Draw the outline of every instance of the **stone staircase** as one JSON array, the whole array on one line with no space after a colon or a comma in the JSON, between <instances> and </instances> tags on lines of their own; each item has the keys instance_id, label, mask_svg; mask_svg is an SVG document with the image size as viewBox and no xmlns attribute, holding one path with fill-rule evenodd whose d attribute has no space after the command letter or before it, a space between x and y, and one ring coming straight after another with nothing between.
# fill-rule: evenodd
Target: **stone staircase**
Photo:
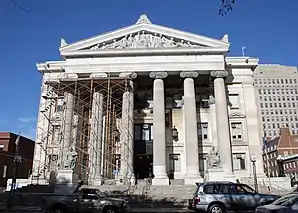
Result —
<instances>
[{"instance_id":1,"label":"stone staircase","mask_svg":"<svg viewBox=\"0 0 298 213\"><path fill-rule=\"evenodd\" d=\"M289 193L293 191L294 190L286 189L273 183L271 183L271 187L269 191L269 185L265 184L266 183L262 181L258 181L258 191L259 193L270 194L284 195ZM250 187L254 189L254 182L253 178L244 178L240 180L242 184L243 183L249 185Z\"/></svg>"}]
</instances>

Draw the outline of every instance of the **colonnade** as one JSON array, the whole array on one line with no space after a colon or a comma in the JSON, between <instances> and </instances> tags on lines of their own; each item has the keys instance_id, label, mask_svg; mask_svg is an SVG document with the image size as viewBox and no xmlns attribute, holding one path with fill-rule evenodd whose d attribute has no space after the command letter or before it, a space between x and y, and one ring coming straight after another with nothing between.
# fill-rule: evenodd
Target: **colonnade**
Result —
<instances>
[{"instance_id":1,"label":"colonnade","mask_svg":"<svg viewBox=\"0 0 298 213\"><path fill-rule=\"evenodd\" d=\"M165 112L165 94L164 79L168 77L168 72L150 72L149 75L153 80L153 153L153 172L154 174L153 185L168 185L167 167ZM197 125L197 115L195 95L195 80L200 74L195 71L180 72L180 77L184 79L183 84L184 92L183 96L185 140L186 170L185 183L193 183L200 178L199 165L199 155ZM227 174L233 174L231 145L230 141L228 112L226 96L226 90L224 78L229 74L224 70L222 71L211 71L210 74L214 79L214 86L216 123L218 147L221 158L221 163L223 171ZM121 168L120 175L122 179L134 179L133 162L133 146L134 142L133 137L134 123L133 119L134 107L134 102L133 79L129 81L129 90L123 93L122 112L122 119L120 132L121 152ZM101 160L102 146L101 134L103 126L103 122L102 118L103 114L103 94L95 91L93 95L91 123L91 133L90 141L94 148L91 155L91 160L95 166L94 171L94 178L97 182L101 180L101 169L102 164ZM66 152L71 142L71 138L73 114L73 96L70 92L65 94L66 101L65 124L69 124L64 127L64 146L63 151Z\"/></svg>"}]
</instances>

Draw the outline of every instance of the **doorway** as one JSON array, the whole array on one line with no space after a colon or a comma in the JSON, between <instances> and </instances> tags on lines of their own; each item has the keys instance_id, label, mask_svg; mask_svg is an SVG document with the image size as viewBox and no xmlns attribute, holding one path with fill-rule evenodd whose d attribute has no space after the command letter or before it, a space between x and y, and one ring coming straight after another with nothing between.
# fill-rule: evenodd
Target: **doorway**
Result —
<instances>
[{"instance_id":1,"label":"doorway","mask_svg":"<svg viewBox=\"0 0 298 213\"><path fill-rule=\"evenodd\" d=\"M153 155L141 154L136 154L135 156L134 163L135 161L134 166L135 167L134 169L135 175L137 179L144 179L149 177L149 173L152 172L153 168Z\"/></svg>"}]
</instances>

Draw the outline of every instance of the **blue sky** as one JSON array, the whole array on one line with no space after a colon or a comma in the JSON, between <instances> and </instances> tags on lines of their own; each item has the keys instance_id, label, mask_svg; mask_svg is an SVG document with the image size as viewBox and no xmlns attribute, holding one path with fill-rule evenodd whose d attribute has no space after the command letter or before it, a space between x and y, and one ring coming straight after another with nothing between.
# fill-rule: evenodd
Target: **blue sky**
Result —
<instances>
[{"instance_id":1,"label":"blue sky","mask_svg":"<svg viewBox=\"0 0 298 213\"><path fill-rule=\"evenodd\" d=\"M216 38L220 38L227 33L231 43L231 55L241 55L241 48L242 44L246 46L246 55L259 57L261 63L275 63L298 66L298 60L297 52L298 46L298 14L296 10L298 6L298 1L294 0L237 0L233 11L226 16L222 17L218 15L218 9L220 5L220 0L186 0L182 1L154 0L128 0L124 1L116 0L14 0L28 10L28 14L14 7L13 0L0 0L0 70L1 74L0 81L0 131L10 131L17 132L21 131L23 135L34 138L35 132L40 92L41 75L37 72L35 64L42 61L60 59L58 50L61 36L69 43L134 23L142 13L146 13L153 23L167 26Z\"/></svg>"}]
</instances>

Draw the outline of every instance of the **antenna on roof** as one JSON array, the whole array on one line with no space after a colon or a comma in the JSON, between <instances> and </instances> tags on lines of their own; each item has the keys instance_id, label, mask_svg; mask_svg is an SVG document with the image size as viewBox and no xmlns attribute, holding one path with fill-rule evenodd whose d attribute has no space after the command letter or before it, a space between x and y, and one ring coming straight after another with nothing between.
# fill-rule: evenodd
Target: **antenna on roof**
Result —
<instances>
[{"instance_id":1,"label":"antenna on roof","mask_svg":"<svg viewBox=\"0 0 298 213\"><path fill-rule=\"evenodd\" d=\"M244 51L246 48L246 46L242 45L241 50L242 48L242 56L245 57L245 55Z\"/></svg>"}]
</instances>

